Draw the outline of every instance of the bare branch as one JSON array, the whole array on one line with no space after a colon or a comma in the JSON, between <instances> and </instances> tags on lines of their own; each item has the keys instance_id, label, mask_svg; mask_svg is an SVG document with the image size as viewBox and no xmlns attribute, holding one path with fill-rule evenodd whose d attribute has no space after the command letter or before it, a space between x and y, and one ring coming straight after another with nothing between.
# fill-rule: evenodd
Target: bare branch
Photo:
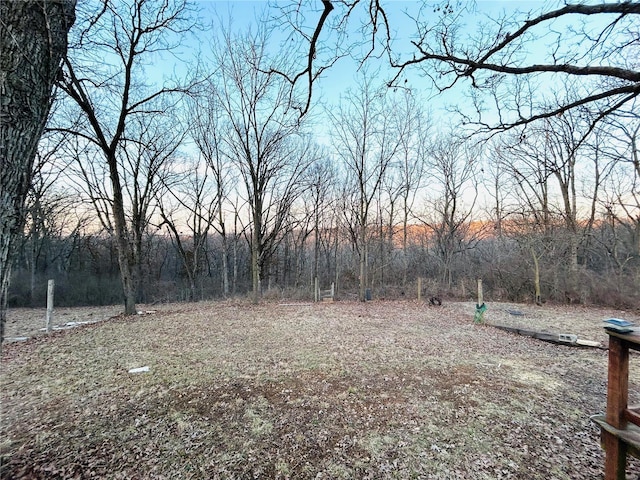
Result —
<instances>
[{"instance_id":1,"label":"bare branch","mask_svg":"<svg viewBox=\"0 0 640 480\"><path fill-rule=\"evenodd\" d=\"M565 73L571 75L594 75L611 77L634 82L640 82L640 72L611 66L579 66L567 64L537 64L520 67L489 63L484 60L474 60L451 55L438 54L426 52L418 43L412 42L423 56L394 66L403 70L406 66L417 64L429 60L436 60L450 64L458 76L471 77L477 70L486 70L517 75L521 75L539 72L556 73Z\"/></svg>"},{"instance_id":2,"label":"bare branch","mask_svg":"<svg viewBox=\"0 0 640 480\"><path fill-rule=\"evenodd\" d=\"M270 69L266 73L279 75L285 78L291 85L292 90L300 78L307 76L308 87L307 98L305 104L300 110L300 117L303 117L309 110L311 103L313 88L313 82L320 74L324 68L319 69L314 75L313 70L313 63L316 57L318 39L327 19L334 8L331 0L322 0L323 6L323 10L310 41L306 65L305 69L297 73L293 78L280 70Z\"/></svg>"}]
</instances>

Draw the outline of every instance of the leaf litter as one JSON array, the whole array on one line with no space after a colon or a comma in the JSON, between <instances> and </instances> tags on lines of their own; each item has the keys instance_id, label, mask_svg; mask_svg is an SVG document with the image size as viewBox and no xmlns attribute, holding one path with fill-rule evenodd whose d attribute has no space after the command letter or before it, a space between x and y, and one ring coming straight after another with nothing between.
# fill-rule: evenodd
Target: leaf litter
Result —
<instances>
[{"instance_id":1,"label":"leaf litter","mask_svg":"<svg viewBox=\"0 0 640 480\"><path fill-rule=\"evenodd\" d=\"M602 478L604 459L597 430L588 417L605 410L607 351L553 345L473 323L473 303L446 303L441 307L429 307L416 302L341 302L312 305L249 304L238 300L161 306L153 316L122 317L3 346L1 393L2 409L0 478L275 478L574 479ZM613 316L638 322L638 315L596 308L489 304L487 321L571 333L607 343L601 320ZM631 356L630 397L639 401L640 368ZM640 474L638 460L629 459L628 478ZM127 373L142 365L150 367L143 376ZM523 316L511 316L506 309L522 310Z\"/></svg>"}]
</instances>

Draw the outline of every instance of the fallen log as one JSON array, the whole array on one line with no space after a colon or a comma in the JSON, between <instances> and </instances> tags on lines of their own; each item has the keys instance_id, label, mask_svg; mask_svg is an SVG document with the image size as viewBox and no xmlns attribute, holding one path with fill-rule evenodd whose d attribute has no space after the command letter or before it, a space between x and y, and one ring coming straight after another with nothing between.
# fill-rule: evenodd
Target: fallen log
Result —
<instances>
[{"instance_id":1,"label":"fallen log","mask_svg":"<svg viewBox=\"0 0 640 480\"><path fill-rule=\"evenodd\" d=\"M498 324L488 324L498 329L524 336L535 338L542 341L576 347L584 347L606 349L600 342L588 340L579 339L577 335L573 334L557 333L536 331L529 329Z\"/></svg>"}]
</instances>

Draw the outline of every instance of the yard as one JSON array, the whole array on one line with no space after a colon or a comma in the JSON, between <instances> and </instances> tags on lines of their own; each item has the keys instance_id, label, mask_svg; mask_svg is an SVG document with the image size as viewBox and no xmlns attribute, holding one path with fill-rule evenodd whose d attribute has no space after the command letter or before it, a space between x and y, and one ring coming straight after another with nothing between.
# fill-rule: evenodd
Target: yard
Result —
<instances>
[{"instance_id":1,"label":"yard","mask_svg":"<svg viewBox=\"0 0 640 480\"><path fill-rule=\"evenodd\" d=\"M37 331L43 324L44 311L9 310L8 336L35 336L28 341L3 344L1 387L1 478L148 478L203 479L226 478L407 479L603 479L603 459L598 430L588 418L605 409L607 352L603 349L567 347L513 334L492 327L473 324L474 303L446 303L439 308L413 302L342 302L315 304L251 304L235 301L161 305L156 311L131 318L115 317L104 321L114 310L60 310L55 320L100 320L47 336ZM484 317L490 322L570 334L607 344L601 321L612 316L640 322L638 313L572 306L491 305ZM631 354L631 400L640 403L640 361ZM629 461L629 479L640 474L640 462ZM129 373L130 369L146 366L149 372Z\"/></svg>"}]
</instances>

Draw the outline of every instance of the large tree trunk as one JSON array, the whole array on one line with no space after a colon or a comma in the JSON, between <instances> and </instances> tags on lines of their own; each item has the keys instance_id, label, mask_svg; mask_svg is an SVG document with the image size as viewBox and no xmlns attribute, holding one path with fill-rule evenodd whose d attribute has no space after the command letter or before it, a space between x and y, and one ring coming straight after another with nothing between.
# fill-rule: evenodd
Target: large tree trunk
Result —
<instances>
[{"instance_id":1,"label":"large tree trunk","mask_svg":"<svg viewBox=\"0 0 640 480\"><path fill-rule=\"evenodd\" d=\"M4 339L7 293L14 243L23 226L25 198L31 182L34 157L49 112L52 87L57 77L62 59L66 52L68 31L75 19L75 0L44 0L0 1L0 43L3 47L0 62L1 121L0 126L0 339Z\"/></svg>"},{"instance_id":2,"label":"large tree trunk","mask_svg":"<svg viewBox=\"0 0 640 480\"><path fill-rule=\"evenodd\" d=\"M132 254L131 248L125 231L119 231L116 226L116 246L124 297L125 315L132 315L136 314L136 300L138 288L136 273L136 266Z\"/></svg>"},{"instance_id":3,"label":"large tree trunk","mask_svg":"<svg viewBox=\"0 0 640 480\"><path fill-rule=\"evenodd\" d=\"M254 212L253 219L253 227L251 247L251 259L252 281L252 300L255 304L259 303L261 292L261 279L260 250L261 236L260 232L261 226L261 219L259 215Z\"/></svg>"},{"instance_id":4,"label":"large tree trunk","mask_svg":"<svg viewBox=\"0 0 640 480\"><path fill-rule=\"evenodd\" d=\"M138 288L137 277L137 259L127 226L124 206L124 202L117 161L113 153L107 159L110 171L110 176L113 193L113 213L117 252L124 297L125 311L125 315L135 315L137 310L136 307L136 300Z\"/></svg>"}]
</instances>

